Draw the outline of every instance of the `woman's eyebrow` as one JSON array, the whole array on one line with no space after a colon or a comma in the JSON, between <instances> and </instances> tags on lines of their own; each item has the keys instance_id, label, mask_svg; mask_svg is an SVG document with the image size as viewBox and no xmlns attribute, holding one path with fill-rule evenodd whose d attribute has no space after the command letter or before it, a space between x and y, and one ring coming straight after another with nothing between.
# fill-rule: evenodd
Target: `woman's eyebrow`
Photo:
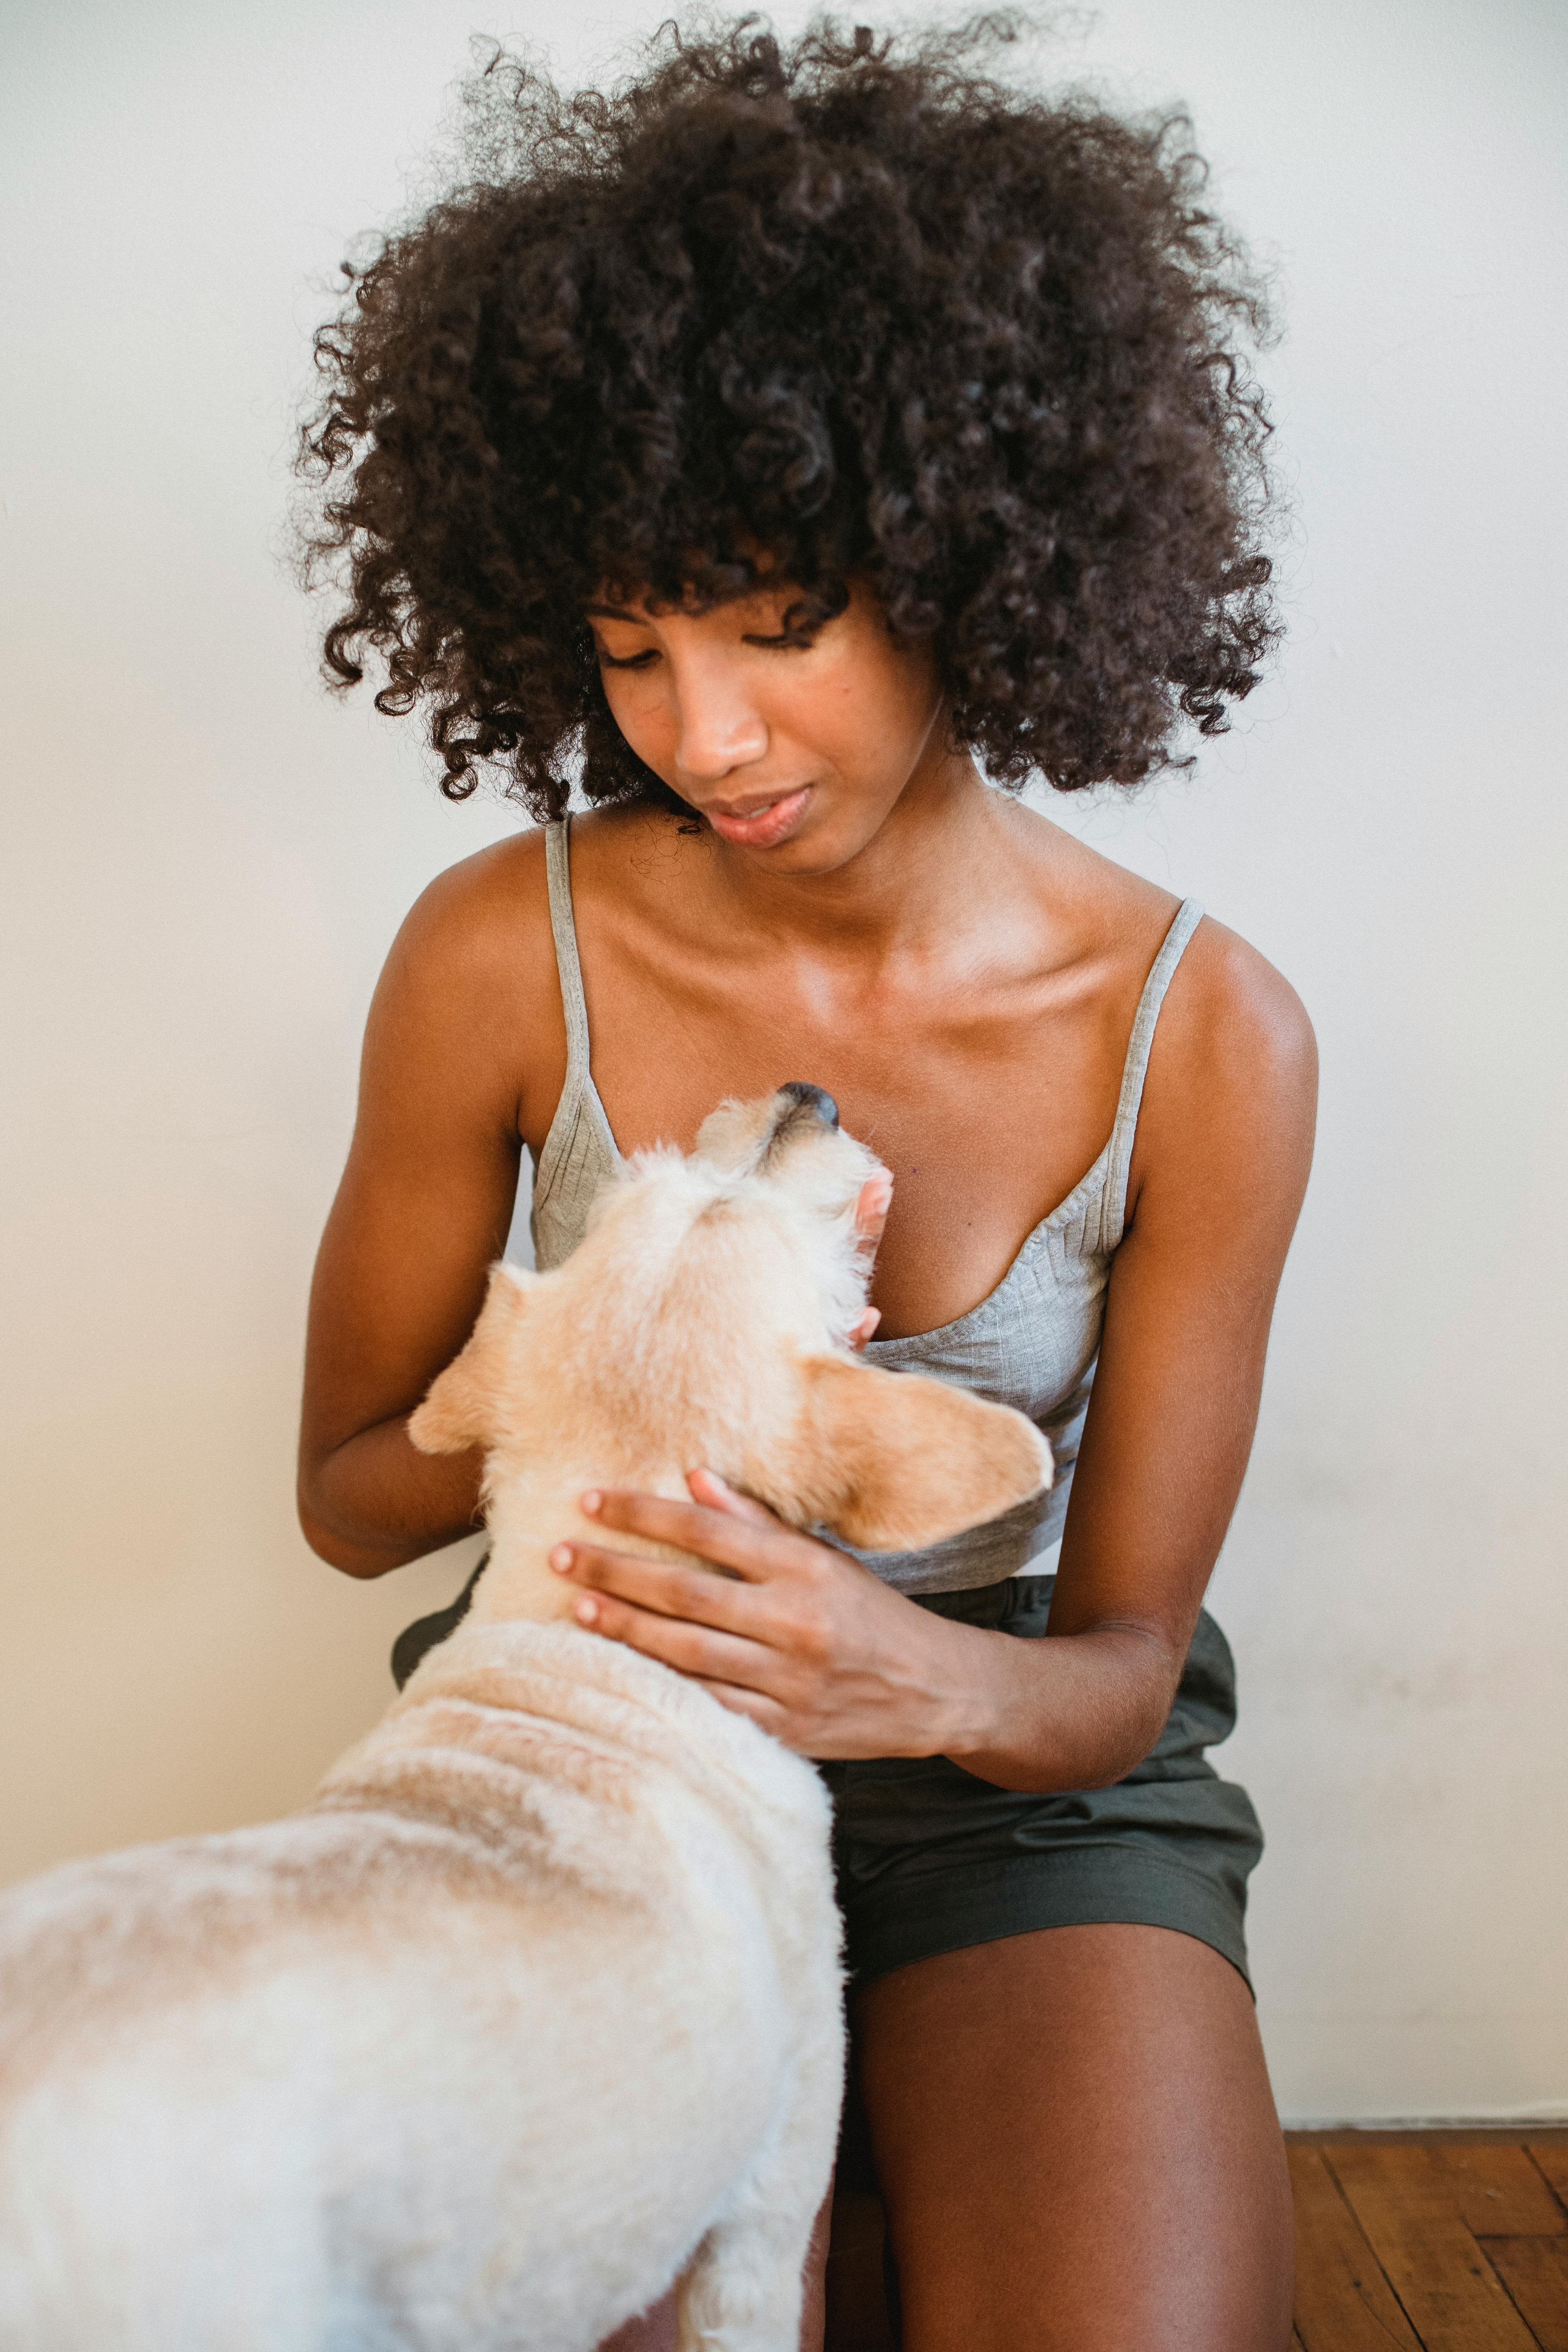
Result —
<instances>
[{"instance_id":1,"label":"woman's eyebrow","mask_svg":"<svg viewBox=\"0 0 1568 2352\"><path fill-rule=\"evenodd\" d=\"M629 611L605 604L590 604L584 608L587 617L605 617L630 623L638 625L648 625L646 617Z\"/></svg>"}]
</instances>

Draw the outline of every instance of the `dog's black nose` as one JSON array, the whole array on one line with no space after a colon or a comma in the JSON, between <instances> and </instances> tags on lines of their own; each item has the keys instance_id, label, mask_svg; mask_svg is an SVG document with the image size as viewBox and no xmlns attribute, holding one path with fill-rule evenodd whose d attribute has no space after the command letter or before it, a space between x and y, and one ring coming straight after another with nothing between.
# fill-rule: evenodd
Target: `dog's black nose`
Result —
<instances>
[{"instance_id":1,"label":"dog's black nose","mask_svg":"<svg viewBox=\"0 0 1568 2352\"><path fill-rule=\"evenodd\" d=\"M823 1088L805 1082L789 1082L779 1087L778 1092L804 1109L810 1108L825 1125L836 1130L839 1125L839 1113L834 1098Z\"/></svg>"}]
</instances>

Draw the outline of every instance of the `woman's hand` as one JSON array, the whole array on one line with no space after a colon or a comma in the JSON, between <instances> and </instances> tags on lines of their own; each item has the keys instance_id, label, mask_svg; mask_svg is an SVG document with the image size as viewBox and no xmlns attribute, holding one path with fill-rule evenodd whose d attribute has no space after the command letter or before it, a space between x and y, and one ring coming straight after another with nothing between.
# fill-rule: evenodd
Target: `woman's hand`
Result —
<instances>
[{"instance_id":1,"label":"woman's hand","mask_svg":"<svg viewBox=\"0 0 1568 2352\"><path fill-rule=\"evenodd\" d=\"M797 1752L823 1759L941 1754L965 1736L975 1721L984 1658L972 1633L918 1609L833 1548L793 1529L707 1470L689 1475L690 1504L639 1494L591 1491L581 1507L609 1531L635 1532L733 1571L728 1578L595 1545L562 1544L551 1555L552 1567L586 1589L574 1609L578 1622L654 1657L700 1682L731 1710L748 1715ZM868 1256L876 1250L891 1201L891 1177L881 1171L863 1187L857 1207L857 1227ZM878 1311L867 1309L850 1339L861 1348L876 1329Z\"/></svg>"},{"instance_id":2,"label":"woman's hand","mask_svg":"<svg viewBox=\"0 0 1568 2352\"><path fill-rule=\"evenodd\" d=\"M579 1622L697 1679L730 1709L748 1716L797 1753L823 1759L937 1755L984 1743L999 1639L923 1611L826 1544L799 1533L704 1469L689 1475L690 1502L624 1492L589 1492L581 1507L609 1532L631 1532L711 1561L732 1576L580 1542L557 1546L550 1565L584 1589L573 1612Z\"/></svg>"},{"instance_id":3,"label":"woman's hand","mask_svg":"<svg viewBox=\"0 0 1568 2352\"><path fill-rule=\"evenodd\" d=\"M891 1204L893 1181L890 1172L883 1169L862 1184L857 1202L855 1221L858 1241L866 1263L869 1265L879 1246ZM849 1337L849 1345L856 1352L861 1350L875 1333L880 1319L880 1309L867 1307Z\"/></svg>"}]
</instances>

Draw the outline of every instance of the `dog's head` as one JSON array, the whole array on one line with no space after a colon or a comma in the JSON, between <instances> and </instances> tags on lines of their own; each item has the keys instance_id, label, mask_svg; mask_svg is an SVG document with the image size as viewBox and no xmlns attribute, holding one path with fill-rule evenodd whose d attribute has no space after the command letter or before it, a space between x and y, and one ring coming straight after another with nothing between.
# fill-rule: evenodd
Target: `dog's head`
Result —
<instances>
[{"instance_id":1,"label":"dog's head","mask_svg":"<svg viewBox=\"0 0 1568 2352\"><path fill-rule=\"evenodd\" d=\"M849 1353L847 1342L864 1310L871 1257L855 1220L862 1186L881 1170L872 1153L841 1130L833 1101L817 1087L795 1083L754 1102L723 1102L703 1125L691 1156L663 1148L637 1155L595 1201L585 1238L565 1265L543 1276L500 1264L471 1339L410 1420L410 1436L427 1452L486 1447L488 1493L554 1461L589 1483L644 1486L706 1465L797 1526L825 1525L862 1549L907 1549L932 1544L1024 1501L1050 1482L1050 1450L1026 1417L930 1379L874 1370Z\"/></svg>"}]
</instances>

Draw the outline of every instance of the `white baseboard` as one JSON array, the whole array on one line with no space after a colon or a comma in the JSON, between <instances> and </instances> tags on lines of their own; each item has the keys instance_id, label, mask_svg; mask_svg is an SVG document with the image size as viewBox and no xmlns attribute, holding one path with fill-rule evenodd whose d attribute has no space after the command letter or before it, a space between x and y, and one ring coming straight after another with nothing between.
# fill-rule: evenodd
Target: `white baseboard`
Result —
<instances>
[{"instance_id":1,"label":"white baseboard","mask_svg":"<svg viewBox=\"0 0 1568 2352\"><path fill-rule=\"evenodd\" d=\"M1465 2129L1568 2128L1568 2103L1552 2099L1523 2107L1492 2108L1479 2107L1458 2113L1382 2116L1281 2115L1281 2125L1286 2131Z\"/></svg>"}]
</instances>

